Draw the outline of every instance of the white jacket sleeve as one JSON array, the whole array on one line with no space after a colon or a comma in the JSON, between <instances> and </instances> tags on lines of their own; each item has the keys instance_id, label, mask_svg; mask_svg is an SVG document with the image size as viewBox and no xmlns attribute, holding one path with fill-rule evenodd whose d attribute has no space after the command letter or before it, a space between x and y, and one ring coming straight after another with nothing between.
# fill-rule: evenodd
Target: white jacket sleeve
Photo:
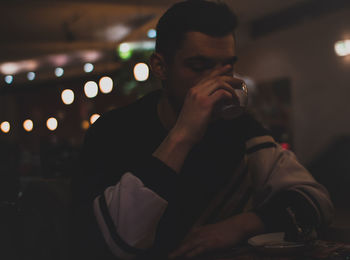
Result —
<instances>
[{"instance_id":1,"label":"white jacket sleeve","mask_svg":"<svg viewBox=\"0 0 350 260\"><path fill-rule=\"evenodd\" d=\"M259 208L269 201L274 195L282 191L295 191L302 195L312 206L317 214L319 223L329 224L333 214L333 206L328 193L326 189L314 179L312 175L299 163L295 155L291 151L285 150L278 144L274 140L271 136L263 136L250 139L246 144L248 156L248 166L252 175L253 184L256 191L254 201L255 207Z\"/></svg>"},{"instance_id":2,"label":"white jacket sleeve","mask_svg":"<svg viewBox=\"0 0 350 260\"><path fill-rule=\"evenodd\" d=\"M168 204L168 202L144 185L141 180L131 173L125 173L122 177L119 183L106 189L103 194L94 199L93 206L94 213L99 227L108 246L113 254L121 259L132 259L138 254L149 248L153 245L158 224Z\"/></svg>"}]
</instances>

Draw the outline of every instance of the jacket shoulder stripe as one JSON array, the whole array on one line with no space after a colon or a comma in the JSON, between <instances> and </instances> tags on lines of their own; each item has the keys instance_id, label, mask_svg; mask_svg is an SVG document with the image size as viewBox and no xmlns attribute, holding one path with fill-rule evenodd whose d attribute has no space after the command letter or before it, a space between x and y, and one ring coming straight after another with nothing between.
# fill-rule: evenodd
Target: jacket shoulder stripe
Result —
<instances>
[{"instance_id":1,"label":"jacket shoulder stripe","mask_svg":"<svg viewBox=\"0 0 350 260\"><path fill-rule=\"evenodd\" d=\"M246 150L246 153L249 154L256 152L262 149L274 147L278 146L275 144L277 143L270 142L266 142L264 143L263 143L253 146Z\"/></svg>"}]
</instances>

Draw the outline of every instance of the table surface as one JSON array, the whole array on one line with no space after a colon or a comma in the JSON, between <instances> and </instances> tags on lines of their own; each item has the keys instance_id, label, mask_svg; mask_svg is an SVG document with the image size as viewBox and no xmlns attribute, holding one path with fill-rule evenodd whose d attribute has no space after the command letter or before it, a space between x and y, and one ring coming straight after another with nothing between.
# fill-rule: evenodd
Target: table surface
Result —
<instances>
[{"instance_id":1,"label":"table surface","mask_svg":"<svg viewBox=\"0 0 350 260\"><path fill-rule=\"evenodd\" d=\"M341 260L342 259L346 260L350 259L350 244L334 242L320 241L316 241L314 245L310 246L302 251L296 252L280 253L276 253L272 254L264 252L259 251L252 247L248 245L235 248L225 252L213 253L205 256L201 256L195 259L208 260L274 260L301 260L305 259L309 260L318 259Z\"/></svg>"}]
</instances>

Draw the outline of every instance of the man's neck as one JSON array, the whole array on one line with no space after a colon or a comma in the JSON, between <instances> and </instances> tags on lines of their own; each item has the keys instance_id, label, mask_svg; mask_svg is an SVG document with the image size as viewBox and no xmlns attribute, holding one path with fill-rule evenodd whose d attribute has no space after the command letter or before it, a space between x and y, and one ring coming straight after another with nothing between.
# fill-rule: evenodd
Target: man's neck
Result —
<instances>
[{"instance_id":1,"label":"man's neck","mask_svg":"<svg viewBox=\"0 0 350 260\"><path fill-rule=\"evenodd\" d=\"M164 128L168 130L168 131L172 129L176 122L177 118L177 114L171 105L166 95L163 93L158 103L157 108L157 113L160 120Z\"/></svg>"}]
</instances>

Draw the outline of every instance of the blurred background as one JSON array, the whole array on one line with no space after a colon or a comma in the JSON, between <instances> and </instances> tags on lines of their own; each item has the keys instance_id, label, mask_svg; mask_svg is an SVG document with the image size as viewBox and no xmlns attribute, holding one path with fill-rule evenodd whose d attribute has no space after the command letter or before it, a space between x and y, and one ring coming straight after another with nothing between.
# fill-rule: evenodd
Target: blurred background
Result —
<instances>
[{"instance_id":1,"label":"blurred background","mask_svg":"<svg viewBox=\"0 0 350 260\"><path fill-rule=\"evenodd\" d=\"M178 1L168 0L45 0L0 1L0 187L1 215L6 219L0 222L5 245L22 244L24 249L19 253L38 259L64 259L65 253L61 245L66 243L65 229L69 229L70 178L76 170L79 151L85 132L101 114L134 101L161 86L149 71L148 58L154 49L156 33L154 29L159 18L168 7ZM274 137L284 148L293 150L301 162L310 170L314 177L327 187L336 206L335 227L348 227L349 212L350 158L349 148L350 142L350 84L350 0L227 0L226 3L238 14L237 51L239 59L235 70L248 84L250 101L249 108L265 126L271 130ZM14 256L17 251L10 246L5 247ZM350 239L345 233L341 239Z\"/></svg>"}]
</instances>

